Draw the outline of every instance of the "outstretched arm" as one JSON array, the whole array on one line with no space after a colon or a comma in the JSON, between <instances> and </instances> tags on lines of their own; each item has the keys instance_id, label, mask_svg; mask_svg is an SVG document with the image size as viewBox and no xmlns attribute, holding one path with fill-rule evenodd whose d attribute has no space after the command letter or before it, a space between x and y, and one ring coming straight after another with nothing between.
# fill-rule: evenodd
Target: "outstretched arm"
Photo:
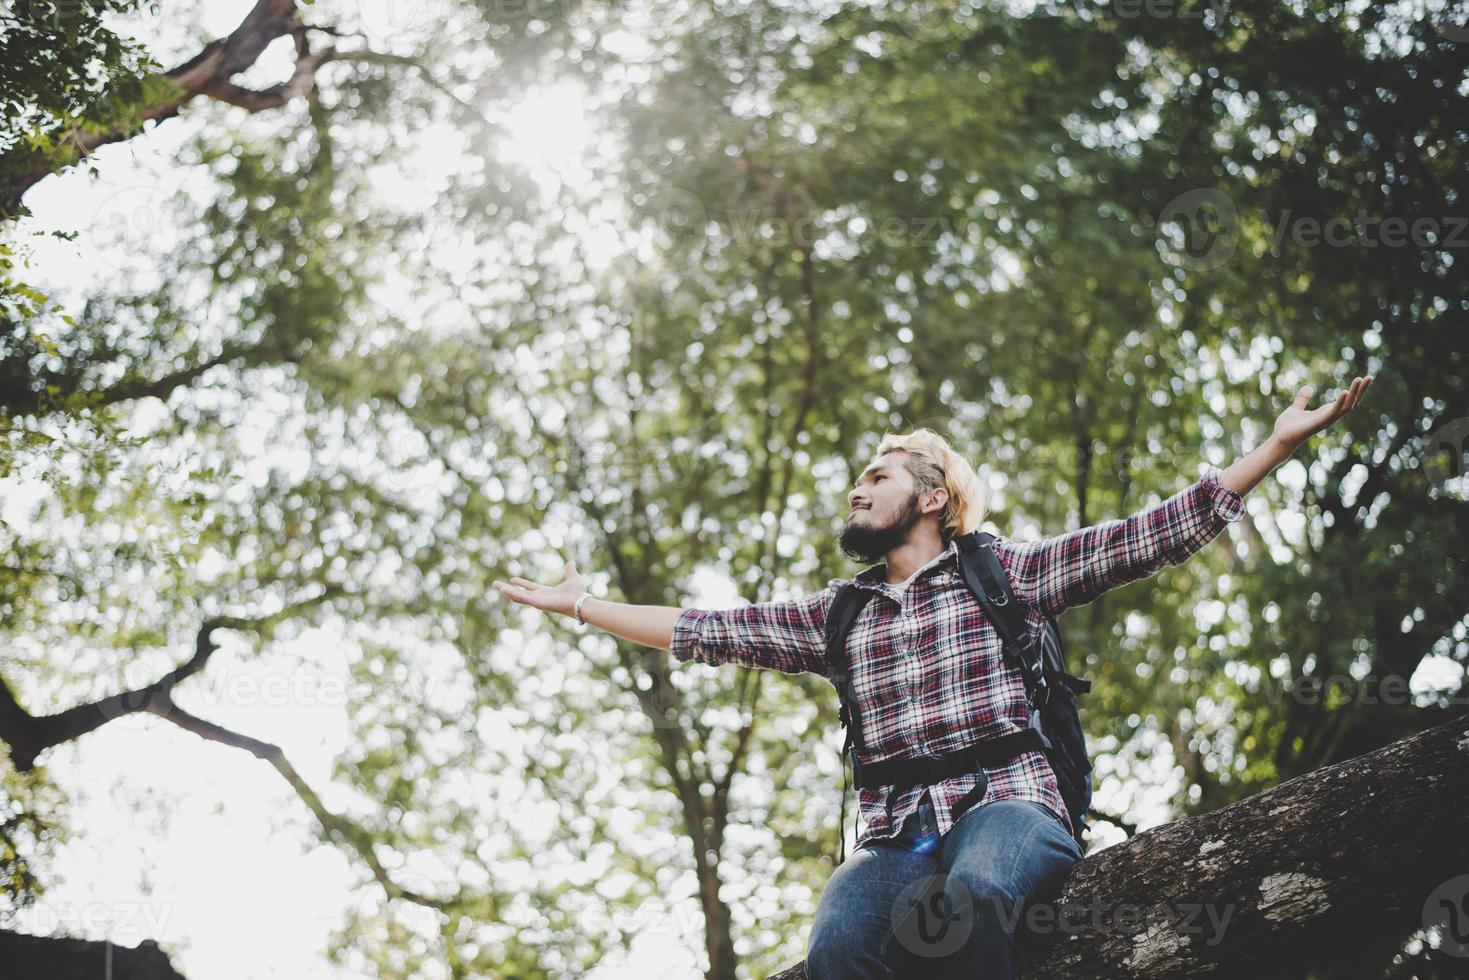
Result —
<instances>
[{"instance_id":1,"label":"outstretched arm","mask_svg":"<svg viewBox=\"0 0 1469 980\"><path fill-rule=\"evenodd\" d=\"M589 624L636 643L670 651L675 660L715 664L730 663L791 673L810 672L828 674L824 630L825 618L840 581L834 580L822 591L790 600L753 604L726 610L705 610L664 606L626 604L592 597L582 602L582 619ZM552 587L516 577L506 583L496 580L492 585L510 600L556 614L573 616L576 602L586 590L586 580L577 572L573 561L565 563L566 579Z\"/></svg>"},{"instance_id":2,"label":"outstretched arm","mask_svg":"<svg viewBox=\"0 0 1469 980\"><path fill-rule=\"evenodd\" d=\"M676 622L683 611L680 607L629 604L596 598L588 598L581 606L582 621L633 642L660 649L668 649L671 643ZM577 600L587 589L587 581L577 571L572 560L565 563L566 579L552 587L514 576L508 584L497 580L492 583L496 589L512 601L548 612L573 617Z\"/></svg>"},{"instance_id":3,"label":"outstretched arm","mask_svg":"<svg viewBox=\"0 0 1469 980\"><path fill-rule=\"evenodd\" d=\"M1227 525L1243 516L1243 496L1310 437L1356 407L1372 378L1358 378L1330 404L1308 411L1309 387L1301 388L1293 404L1282 413L1265 443L1221 472L1212 469L1189 488L1127 519L1110 521L1033 543L1019 544L1003 539L995 541L995 551L1010 576L1017 599L1053 617L1069 608L1088 603L1109 590L1154 574L1165 566L1180 564L1216 537Z\"/></svg>"}]
</instances>

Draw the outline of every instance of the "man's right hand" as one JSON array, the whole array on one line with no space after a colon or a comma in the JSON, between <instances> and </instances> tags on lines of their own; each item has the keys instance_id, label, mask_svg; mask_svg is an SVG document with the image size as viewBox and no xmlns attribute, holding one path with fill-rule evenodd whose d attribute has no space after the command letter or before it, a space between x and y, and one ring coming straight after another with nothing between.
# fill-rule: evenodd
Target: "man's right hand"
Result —
<instances>
[{"instance_id":1,"label":"man's right hand","mask_svg":"<svg viewBox=\"0 0 1469 980\"><path fill-rule=\"evenodd\" d=\"M587 589L587 581L575 568L574 561L568 560L564 567L566 578L552 587L517 577L512 577L509 584L496 580L491 583L495 588L512 601L548 612L570 616L574 614L576 601Z\"/></svg>"}]
</instances>

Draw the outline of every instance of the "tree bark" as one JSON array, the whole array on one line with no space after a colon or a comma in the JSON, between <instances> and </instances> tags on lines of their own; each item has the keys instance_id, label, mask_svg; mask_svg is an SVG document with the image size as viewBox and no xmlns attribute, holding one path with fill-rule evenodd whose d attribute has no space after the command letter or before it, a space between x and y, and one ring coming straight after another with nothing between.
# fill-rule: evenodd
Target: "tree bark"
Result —
<instances>
[{"instance_id":1,"label":"tree bark","mask_svg":"<svg viewBox=\"0 0 1469 980\"><path fill-rule=\"evenodd\" d=\"M167 955L151 940L146 940L133 949L102 941L34 936L0 930L0 973L7 977L65 980L186 980L172 966Z\"/></svg>"},{"instance_id":2,"label":"tree bark","mask_svg":"<svg viewBox=\"0 0 1469 980\"><path fill-rule=\"evenodd\" d=\"M1399 944L1443 909L1428 901L1435 891L1469 869L1469 719L1469 714L1365 755L1291 779L1273 789L1211 812L1139 833L1126 842L1089 855L1075 866L1054 903L1038 903L1025 920L1035 925L1023 938L1021 976L1035 980L1079 980L1083 978L1281 977L1331 967L1365 949ZM799 964L776 975L771 980L805 980ZM1469 912L1468 885L1449 899ZM1450 929L1469 930L1469 921L1458 921ZM1469 968L1468 957L1454 962Z\"/></svg>"},{"instance_id":3,"label":"tree bark","mask_svg":"<svg viewBox=\"0 0 1469 980\"><path fill-rule=\"evenodd\" d=\"M295 0L259 0L230 35L207 44L197 55L162 76L172 85L174 94L138 111L137 118L124 125L78 128L60 140L67 152L61 157L38 151L29 167L23 165L0 187L0 219L19 214L22 196L41 179L88 156L102 145L126 140L140 131L144 124L174 118L190 101L202 96L237 105L252 113L282 106L295 97L306 94L314 87L316 70L336 55L333 49L311 52ZM290 35L296 42L296 66L289 81L258 91L246 89L233 82L234 77L249 68L275 39Z\"/></svg>"}]
</instances>

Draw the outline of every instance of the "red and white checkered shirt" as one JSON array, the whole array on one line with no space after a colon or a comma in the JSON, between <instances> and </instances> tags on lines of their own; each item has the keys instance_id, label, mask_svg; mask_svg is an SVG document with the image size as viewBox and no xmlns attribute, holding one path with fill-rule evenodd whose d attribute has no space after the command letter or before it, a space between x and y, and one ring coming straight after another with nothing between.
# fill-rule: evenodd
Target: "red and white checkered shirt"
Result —
<instances>
[{"instance_id":1,"label":"red and white checkered shirt","mask_svg":"<svg viewBox=\"0 0 1469 980\"><path fill-rule=\"evenodd\" d=\"M958 573L958 544L952 543L921 570L902 593L885 583L886 565L871 566L853 579L858 587L879 593L856 617L846 646L866 750L862 762L942 753L1025 728L1028 706L1022 677L1002 656L1001 639ZM1221 485L1219 470L1211 468L1198 482L1168 499L1133 516L1022 545L999 537L994 546L1032 631L1069 608L1093 601L1104 592L1187 560L1244 513L1241 495ZM847 581L834 578L820 593L726 610L685 609L677 620L669 650L675 659L830 675L823 624L836 594ZM982 803L1014 798L1036 801L1052 810L1069 831L1070 821L1052 769L1042 752L1022 752L1003 767L983 770L989 782ZM859 808L865 828L856 843L893 836L919 804L926 787L862 789ZM941 835L971 806L978 779L968 773L928 786Z\"/></svg>"}]
</instances>

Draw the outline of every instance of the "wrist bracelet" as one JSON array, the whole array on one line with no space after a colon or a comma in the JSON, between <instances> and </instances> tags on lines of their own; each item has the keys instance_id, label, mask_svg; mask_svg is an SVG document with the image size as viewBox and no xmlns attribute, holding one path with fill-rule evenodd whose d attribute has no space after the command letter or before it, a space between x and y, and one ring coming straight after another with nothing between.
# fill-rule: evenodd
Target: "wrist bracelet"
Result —
<instances>
[{"instance_id":1,"label":"wrist bracelet","mask_svg":"<svg viewBox=\"0 0 1469 980\"><path fill-rule=\"evenodd\" d=\"M574 611L579 624L587 625L582 617L581 609L582 605L587 599L592 597L591 592L584 592L578 599L574 607Z\"/></svg>"}]
</instances>

